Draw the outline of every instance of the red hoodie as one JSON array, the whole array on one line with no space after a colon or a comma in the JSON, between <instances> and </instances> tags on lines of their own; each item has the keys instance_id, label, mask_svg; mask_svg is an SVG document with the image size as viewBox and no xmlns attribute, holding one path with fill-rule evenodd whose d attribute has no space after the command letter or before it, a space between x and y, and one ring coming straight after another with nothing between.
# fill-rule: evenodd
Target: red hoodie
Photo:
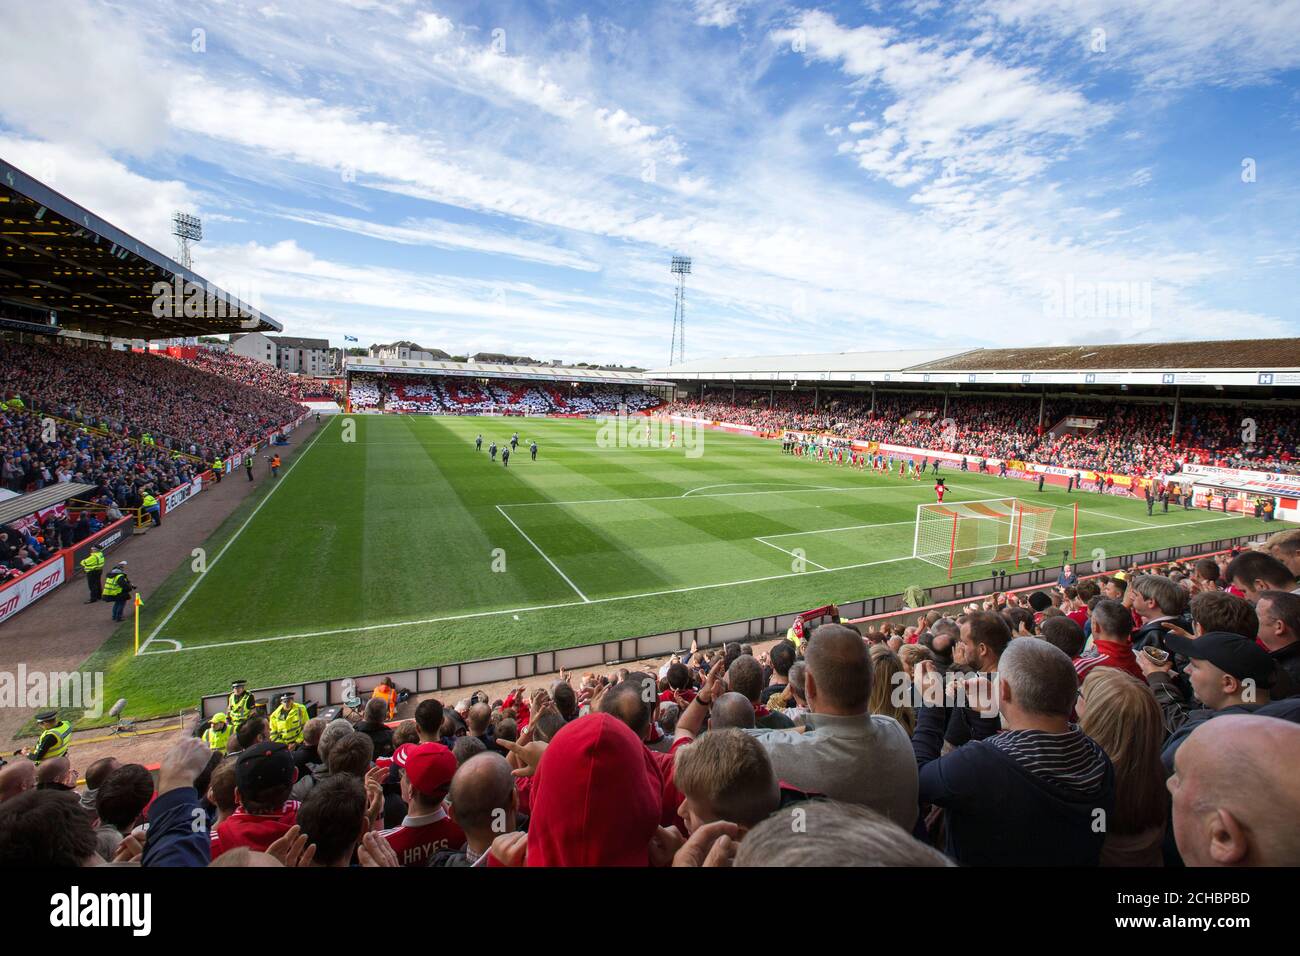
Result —
<instances>
[{"instance_id":1,"label":"red hoodie","mask_svg":"<svg viewBox=\"0 0 1300 956\"><path fill-rule=\"evenodd\" d=\"M255 851L263 851L295 825L297 812L300 805L298 801L290 800L283 805L278 813L268 814L254 814L246 812L242 807L211 831L211 858L216 859L220 854L238 847L247 847Z\"/></svg>"},{"instance_id":2,"label":"red hoodie","mask_svg":"<svg viewBox=\"0 0 1300 956\"><path fill-rule=\"evenodd\" d=\"M662 780L645 746L625 724L609 714L592 714L569 723L557 733L546 750L534 778L526 858L527 866L648 866L648 846L659 825L662 805Z\"/></svg>"}]
</instances>

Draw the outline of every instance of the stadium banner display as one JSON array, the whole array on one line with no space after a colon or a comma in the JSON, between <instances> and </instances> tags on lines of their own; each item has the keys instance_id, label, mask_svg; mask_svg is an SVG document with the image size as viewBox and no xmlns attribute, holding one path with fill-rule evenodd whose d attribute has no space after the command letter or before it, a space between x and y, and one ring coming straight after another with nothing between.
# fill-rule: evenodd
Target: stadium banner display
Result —
<instances>
[{"instance_id":1,"label":"stadium banner display","mask_svg":"<svg viewBox=\"0 0 1300 956\"><path fill-rule=\"evenodd\" d=\"M1300 521L1300 476L1193 464L1186 464L1178 475L1171 476L1172 481L1185 477L1192 479L1196 492L1195 505L1210 507L1209 495L1217 491L1224 496L1220 501L1231 512L1245 513L1251 507L1251 499L1273 499L1276 503L1271 515L1290 521Z\"/></svg>"},{"instance_id":2,"label":"stadium banner display","mask_svg":"<svg viewBox=\"0 0 1300 956\"><path fill-rule=\"evenodd\" d=\"M112 550L130 538L133 519L129 517L124 517L107 526L88 538L61 552L66 561L65 573L68 580L74 577L82 561L88 556L93 546L99 544L105 553Z\"/></svg>"},{"instance_id":3,"label":"stadium banner display","mask_svg":"<svg viewBox=\"0 0 1300 956\"><path fill-rule=\"evenodd\" d=\"M203 484L202 476L198 476L191 481L166 493L162 497L162 513L165 515L170 513L190 498L201 492Z\"/></svg>"},{"instance_id":4,"label":"stadium banner display","mask_svg":"<svg viewBox=\"0 0 1300 956\"><path fill-rule=\"evenodd\" d=\"M32 569L22 576L11 581L0 588L0 624L55 590L67 580L66 571L66 559L58 554Z\"/></svg>"},{"instance_id":5,"label":"stadium banner display","mask_svg":"<svg viewBox=\"0 0 1300 956\"><path fill-rule=\"evenodd\" d=\"M1182 465L1182 472L1198 478L1207 478L1214 480L1231 481L1258 485L1261 489L1265 487L1279 489L1271 493L1279 495L1300 496L1300 475L1294 475L1194 464Z\"/></svg>"}]
</instances>

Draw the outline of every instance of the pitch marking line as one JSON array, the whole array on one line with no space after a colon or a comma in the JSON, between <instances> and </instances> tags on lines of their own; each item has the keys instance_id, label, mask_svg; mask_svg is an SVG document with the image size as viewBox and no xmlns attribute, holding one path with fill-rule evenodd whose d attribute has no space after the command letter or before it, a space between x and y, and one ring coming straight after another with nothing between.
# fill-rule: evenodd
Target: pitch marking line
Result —
<instances>
[{"instance_id":1,"label":"pitch marking line","mask_svg":"<svg viewBox=\"0 0 1300 956\"><path fill-rule=\"evenodd\" d=\"M784 486L774 492L779 494L781 490L823 490L832 491L841 489L834 487L821 487L813 489L803 484L779 482L736 482L715 484L693 488L682 493L679 497L685 498L697 492L714 488L729 487L742 487L779 485ZM723 497L727 495L716 495L704 497Z\"/></svg>"},{"instance_id":2,"label":"pitch marking line","mask_svg":"<svg viewBox=\"0 0 1300 956\"><path fill-rule=\"evenodd\" d=\"M780 547L760 537L753 539L797 559L802 560L807 564L824 571L829 570L823 566L809 559L805 556L801 557L794 552Z\"/></svg>"},{"instance_id":3,"label":"pitch marking line","mask_svg":"<svg viewBox=\"0 0 1300 956\"><path fill-rule=\"evenodd\" d=\"M533 541L503 509L499 504L496 509L515 529L560 576L581 599L583 603L592 603L591 601L538 545Z\"/></svg>"},{"instance_id":4,"label":"pitch marking line","mask_svg":"<svg viewBox=\"0 0 1300 956\"><path fill-rule=\"evenodd\" d=\"M296 639L332 636L473 619L511 614L579 607L585 602L571 601L501 610L492 610L420 619L332 629L319 631L186 646L173 651L145 651L142 646L141 654L159 655ZM837 572L916 560L911 555L815 571L794 572L730 582L692 586L682 588L592 599L585 603L592 605L610 603L721 588L727 588L804 576ZM1083 538L1114 534L1135 533L1133 528L1118 531L1079 536ZM1221 518L1182 523L1187 525L1223 521Z\"/></svg>"},{"instance_id":5,"label":"pitch marking line","mask_svg":"<svg viewBox=\"0 0 1300 956\"><path fill-rule=\"evenodd\" d=\"M282 476L274 480L274 485L253 510L244 522L200 573L154 629L140 648L138 654L143 654L158 636L161 631L184 604L203 580L207 573L215 566L253 520L264 506L279 489L297 466L307 455L319 439L328 429L334 419L330 419L316 434L308 444L293 460Z\"/></svg>"},{"instance_id":6,"label":"pitch marking line","mask_svg":"<svg viewBox=\"0 0 1300 956\"><path fill-rule=\"evenodd\" d=\"M839 487L797 486L786 489L750 492L734 492L700 496L704 498L749 496L816 492L890 492L920 489L910 486L856 487L851 486ZM609 503L647 502L683 499L684 494L598 499L582 499L566 501L546 501L511 503L495 506L499 508L509 508L543 506L564 506Z\"/></svg>"}]
</instances>

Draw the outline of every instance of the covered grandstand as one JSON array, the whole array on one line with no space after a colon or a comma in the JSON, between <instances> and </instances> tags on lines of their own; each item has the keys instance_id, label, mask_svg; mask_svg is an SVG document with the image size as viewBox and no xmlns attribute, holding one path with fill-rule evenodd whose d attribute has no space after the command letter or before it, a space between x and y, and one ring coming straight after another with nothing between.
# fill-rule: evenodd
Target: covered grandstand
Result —
<instances>
[{"instance_id":1,"label":"covered grandstand","mask_svg":"<svg viewBox=\"0 0 1300 956\"><path fill-rule=\"evenodd\" d=\"M256 309L0 158L0 327L13 331L48 335L73 331L114 338L151 340L245 331L281 331L281 325Z\"/></svg>"}]
</instances>

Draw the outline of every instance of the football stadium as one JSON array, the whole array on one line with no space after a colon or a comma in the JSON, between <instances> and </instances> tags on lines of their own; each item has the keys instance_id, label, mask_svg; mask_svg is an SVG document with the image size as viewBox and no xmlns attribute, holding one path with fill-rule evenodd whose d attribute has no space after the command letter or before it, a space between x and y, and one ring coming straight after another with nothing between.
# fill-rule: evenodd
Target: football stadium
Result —
<instances>
[{"instance_id":1,"label":"football stadium","mask_svg":"<svg viewBox=\"0 0 1300 956\"><path fill-rule=\"evenodd\" d=\"M177 75L169 123L189 136L231 137L231 155L160 169L111 149L97 169L126 191L95 189L59 132L41 140L17 107L0 95L0 866L39 867L795 866L1171 868L1300 866L1300 338L1287 285L1221 309L1189 305L1192 287L1216 270L1169 256L1185 285L1154 305L1149 286L1095 271L1104 245L1085 230L1052 251L1079 265L1026 314L981 293L936 321L929 295L942 270L978 272L974 250L935 249L943 269L912 274L883 319L869 294L836 319L823 273L785 309L764 282L716 259L703 216L669 243L640 219L634 269L608 244L543 239L523 187L492 215L533 223L511 235L447 213L472 201L400 179L404 149L434 162L393 126L328 104L329 83L300 111L285 98L234 132L215 132L215 107ZM748 4L696 4L695 30L759 24L816 66L877 30L872 13L851 31L822 10L770 21ZM678 180L640 179L690 209L711 187L687 181L689 122L654 127L598 109L605 136L658 149ZM256 140L299 116L326 117L356 141L359 167L306 186L298 174L326 160ZM412 33L372 27L394 42L477 44L487 32L426 11ZM266 31L237 41L271 74L287 30L263 9ZM430 66L459 98L487 74L443 49ZM1249 925L1248 895L1210 899L1215 925ZM576 187L569 230L594 233L596 195ZM87 0L78 9L111 34L136 14ZM74 891L51 925L103 925ZM883 291L898 276L861 259L852 280ZM815 240L811 217L798 237L744 245L743 257ZM545 100L548 122L574 123L589 102ZM877 37L896 59L947 48L908 46L887 30ZM532 61L503 42L488 55L521 71ZM235 55L196 29L194 54ZM509 280L490 273L495 256L527 264ZM1108 927L1133 905L1098 896ZM869 171L884 145L845 148ZM900 152L878 174L900 189ZM847 53L844 72L875 75ZM253 155L278 164L255 179Z\"/></svg>"}]
</instances>

